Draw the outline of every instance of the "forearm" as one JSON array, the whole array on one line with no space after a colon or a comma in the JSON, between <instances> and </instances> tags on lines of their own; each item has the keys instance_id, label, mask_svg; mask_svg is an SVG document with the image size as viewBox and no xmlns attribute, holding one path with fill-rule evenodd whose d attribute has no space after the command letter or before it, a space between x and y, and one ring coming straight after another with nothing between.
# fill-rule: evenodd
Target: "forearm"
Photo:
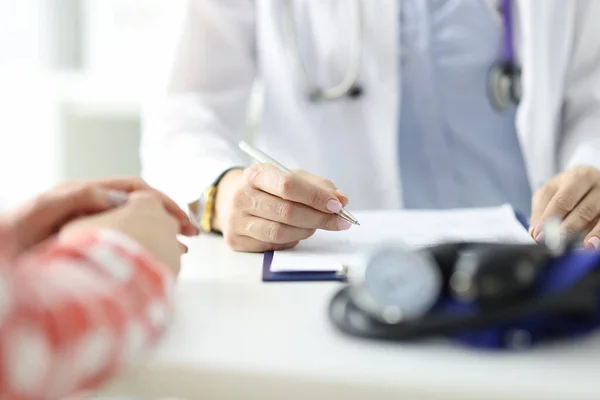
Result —
<instances>
[{"instance_id":1,"label":"forearm","mask_svg":"<svg viewBox=\"0 0 600 400\"><path fill-rule=\"evenodd\" d=\"M142 173L148 182L172 196L185 208L200 197L202 193L221 173L229 168L246 164L247 160L238 149L238 143L246 134L246 115L257 71L255 52L254 2L246 0L192 0L189 4L167 86L162 97L146 103L143 114L143 136L141 149Z\"/></svg>"},{"instance_id":2,"label":"forearm","mask_svg":"<svg viewBox=\"0 0 600 400\"><path fill-rule=\"evenodd\" d=\"M5 293L0 316L0 352L4 355L0 372L0 399L36 398L43 399L59 399L79 391L93 389L115 374L122 365L136 358L153 345L164 329L170 314L169 294L172 278L168 269L150 257L138 244L123 236L111 231L103 231L89 234L69 243L53 243L2 268L0 278L3 283Z\"/></svg>"}]
</instances>

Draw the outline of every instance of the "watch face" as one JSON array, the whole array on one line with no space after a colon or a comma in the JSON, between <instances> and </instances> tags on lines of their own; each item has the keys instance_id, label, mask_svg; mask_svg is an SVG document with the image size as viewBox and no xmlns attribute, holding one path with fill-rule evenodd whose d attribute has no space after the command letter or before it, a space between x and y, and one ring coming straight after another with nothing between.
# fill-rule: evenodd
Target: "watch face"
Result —
<instances>
[{"instance_id":1,"label":"watch face","mask_svg":"<svg viewBox=\"0 0 600 400\"><path fill-rule=\"evenodd\" d=\"M368 261L365 272L364 287L384 320L391 323L418 318L426 314L435 304L441 292L442 282L441 274L433 259L424 253L400 247L384 247L374 253Z\"/></svg>"}]
</instances>

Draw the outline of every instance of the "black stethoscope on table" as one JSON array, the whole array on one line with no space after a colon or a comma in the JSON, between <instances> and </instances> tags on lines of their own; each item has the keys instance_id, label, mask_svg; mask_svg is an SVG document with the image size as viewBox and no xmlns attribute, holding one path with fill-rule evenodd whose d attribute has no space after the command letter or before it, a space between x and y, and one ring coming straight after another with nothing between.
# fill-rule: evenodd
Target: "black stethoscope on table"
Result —
<instances>
[{"instance_id":1,"label":"black stethoscope on table","mask_svg":"<svg viewBox=\"0 0 600 400\"><path fill-rule=\"evenodd\" d=\"M560 221L550 221L544 229L545 241L540 244L482 243L446 243L418 250L395 244L381 246L364 256L364 272L348 280L348 284L336 292L330 302L328 310L329 319L337 329L351 336L382 340L403 341L436 337L452 337L470 346L491 349L522 348L553 338L572 337L590 332L600 326L600 251L575 251L582 239L578 236L565 237L560 230Z\"/></svg>"},{"instance_id":2,"label":"black stethoscope on table","mask_svg":"<svg viewBox=\"0 0 600 400\"><path fill-rule=\"evenodd\" d=\"M328 101L346 98L359 98L365 90L358 82L361 58L361 51L363 24L360 0L354 0L352 10L354 32L349 36L351 41L351 50L348 70L340 83L327 88L311 84L307 68L302 58L294 19L293 0L286 0L283 5L284 9L283 16L283 28L288 48L288 53L293 65L298 66L298 71L307 87L308 98L312 101ZM490 71L488 79L488 91L490 99L495 108L502 110L519 103L522 96L521 71L516 63L514 49L513 29L511 0L502 0L501 8L504 36L504 49L502 59Z\"/></svg>"}]
</instances>

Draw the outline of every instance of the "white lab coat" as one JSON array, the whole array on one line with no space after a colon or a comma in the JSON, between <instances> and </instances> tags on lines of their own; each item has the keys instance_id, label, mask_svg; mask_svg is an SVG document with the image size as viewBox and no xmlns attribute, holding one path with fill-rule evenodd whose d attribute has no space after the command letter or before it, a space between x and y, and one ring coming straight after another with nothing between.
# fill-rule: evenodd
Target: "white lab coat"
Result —
<instances>
[{"instance_id":1,"label":"white lab coat","mask_svg":"<svg viewBox=\"0 0 600 400\"><path fill-rule=\"evenodd\" d=\"M287 45L280 28L282 0L192 0L166 96L149 104L144 114L141 154L144 178L176 199L182 205L194 202L222 171L232 166L247 165L248 161L238 150L237 143L248 135L244 123L253 82L258 76L264 83L266 92L263 117L256 143L284 164L292 168L302 168L331 180L350 198L352 209L402 208L402 191L399 172L397 119L399 107L398 37L399 33L399 0L362 0L364 24L360 79L365 94L357 100L346 99L332 102L311 103L286 54ZM517 116L517 128L532 190L536 190L558 172L572 166L585 164L600 167L600 0L517 0L513 7L516 13L515 42L523 72L523 97ZM349 22L347 0L314 1L304 0L297 15L301 49L310 69L311 78L326 86L339 82L346 72L352 28ZM315 35L307 45L306 24Z\"/></svg>"}]
</instances>

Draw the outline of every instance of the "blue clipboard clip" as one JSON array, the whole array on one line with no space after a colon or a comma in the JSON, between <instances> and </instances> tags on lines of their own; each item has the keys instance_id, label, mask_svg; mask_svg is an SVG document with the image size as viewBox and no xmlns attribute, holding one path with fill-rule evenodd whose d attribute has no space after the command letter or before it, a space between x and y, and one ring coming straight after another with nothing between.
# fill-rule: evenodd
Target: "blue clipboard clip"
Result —
<instances>
[{"instance_id":1,"label":"blue clipboard clip","mask_svg":"<svg viewBox=\"0 0 600 400\"><path fill-rule=\"evenodd\" d=\"M346 267L341 271L297 271L278 272L271 271L271 267L275 253L271 251L264 253L262 271L262 282L295 282L336 281L343 282L347 281L347 273L348 271ZM529 224L526 216L518 211L515 211L515 215L517 219L527 231L529 228Z\"/></svg>"}]
</instances>

